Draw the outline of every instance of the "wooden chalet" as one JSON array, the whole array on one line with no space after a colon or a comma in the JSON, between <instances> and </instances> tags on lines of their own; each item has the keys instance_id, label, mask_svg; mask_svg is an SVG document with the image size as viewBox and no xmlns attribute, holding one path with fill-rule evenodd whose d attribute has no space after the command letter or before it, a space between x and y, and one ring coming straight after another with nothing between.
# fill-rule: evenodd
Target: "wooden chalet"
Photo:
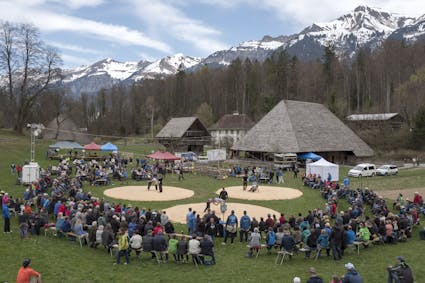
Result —
<instances>
[{"instance_id":1,"label":"wooden chalet","mask_svg":"<svg viewBox=\"0 0 425 283\"><path fill-rule=\"evenodd\" d=\"M203 152L203 146L211 143L211 137L207 129L197 117L181 117L179 118L172 118L161 130L156 136L157 140L166 147L168 151L175 152L181 152L192 151L198 153Z\"/></svg>"}]
</instances>

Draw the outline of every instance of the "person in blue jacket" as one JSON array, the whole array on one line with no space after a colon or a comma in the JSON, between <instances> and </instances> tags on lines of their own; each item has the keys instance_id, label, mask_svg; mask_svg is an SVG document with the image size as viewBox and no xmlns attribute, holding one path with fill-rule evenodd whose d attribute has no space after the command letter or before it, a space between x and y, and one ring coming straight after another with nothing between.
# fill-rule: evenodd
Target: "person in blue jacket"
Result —
<instances>
[{"instance_id":1,"label":"person in blue jacket","mask_svg":"<svg viewBox=\"0 0 425 283\"><path fill-rule=\"evenodd\" d=\"M363 280L359 273L355 270L355 266L351 263L347 263L346 265L345 263L345 269L346 267L347 271L342 280L343 283L363 283Z\"/></svg>"},{"instance_id":2,"label":"person in blue jacket","mask_svg":"<svg viewBox=\"0 0 425 283\"><path fill-rule=\"evenodd\" d=\"M240 238L240 242L242 242L245 237L245 239L246 243L248 240L248 233L250 229L251 224L251 220L246 211L245 212L244 210L243 215L240 219L240 232L239 230Z\"/></svg>"},{"instance_id":3,"label":"person in blue jacket","mask_svg":"<svg viewBox=\"0 0 425 283\"><path fill-rule=\"evenodd\" d=\"M9 233L11 232L10 227L10 213L9 208L7 204L8 203L4 203L3 205L2 203L2 213L4 220L4 231L5 233Z\"/></svg>"},{"instance_id":4,"label":"person in blue jacket","mask_svg":"<svg viewBox=\"0 0 425 283\"><path fill-rule=\"evenodd\" d=\"M271 248L275 246L276 242L276 236L275 232L274 232L272 227L269 227L266 236L266 242L268 253L271 253Z\"/></svg>"},{"instance_id":5,"label":"person in blue jacket","mask_svg":"<svg viewBox=\"0 0 425 283\"><path fill-rule=\"evenodd\" d=\"M317 246L319 254L322 249L326 249L328 257L330 255L329 242L329 237L325 229L323 229L322 228L321 233L317 240Z\"/></svg>"}]
</instances>

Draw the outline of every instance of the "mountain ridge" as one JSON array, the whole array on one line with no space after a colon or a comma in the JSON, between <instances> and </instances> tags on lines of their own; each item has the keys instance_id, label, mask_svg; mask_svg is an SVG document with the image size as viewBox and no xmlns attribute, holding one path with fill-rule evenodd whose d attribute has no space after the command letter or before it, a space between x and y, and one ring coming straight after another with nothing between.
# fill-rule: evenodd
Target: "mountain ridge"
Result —
<instances>
[{"instance_id":1,"label":"mountain ridge","mask_svg":"<svg viewBox=\"0 0 425 283\"><path fill-rule=\"evenodd\" d=\"M138 62L120 62L109 58L101 60L89 66L64 71L64 79L62 83L69 90L72 95L78 95L82 92L94 93L103 88L109 88L118 83L130 84L147 79L161 78L175 74L180 70L195 71L205 66L213 68L225 67L238 57L242 61L246 59L263 61L270 57L274 52L285 50L290 56L296 56L302 60L315 60L322 57L324 49L327 45L332 45L337 56L352 59L360 48L367 48L373 50L380 46L385 39L403 40L409 42L425 39L425 15L415 18L386 12L378 8L362 5L357 7L352 11L328 22L314 23L304 28L298 33L290 35L282 35L274 37L266 35L260 40L247 40L226 50L219 50L204 58L186 56L180 53L153 61L142 60Z\"/></svg>"}]
</instances>

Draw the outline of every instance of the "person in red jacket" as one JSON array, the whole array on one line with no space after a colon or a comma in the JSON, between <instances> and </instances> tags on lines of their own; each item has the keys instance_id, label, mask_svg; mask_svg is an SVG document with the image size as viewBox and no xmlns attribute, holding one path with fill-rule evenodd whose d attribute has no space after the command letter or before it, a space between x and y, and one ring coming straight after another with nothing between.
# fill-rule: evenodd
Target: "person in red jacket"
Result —
<instances>
[{"instance_id":1,"label":"person in red jacket","mask_svg":"<svg viewBox=\"0 0 425 283\"><path fill-rule=\"evenodd\" d=\"M41 274L34 270L30 267L29 266L31 262L31 260L29 259L25 259L21 268L19 269L16 281L16 283L25 283L34 282L31 278L35 278L37 279L35 282L40 283L41 283Z\"/></svg>"},{"instance_id":2,"label":"person in red jacket","mask_svg":"<svg viewBox=\"0 0 425 283\"><path fill-rule=\"evenodd\" d=\"M421 206L422 199L421 195L417 192L415 192L414 195L413 203L418 206Z\"/></svg>"}]
</instances>

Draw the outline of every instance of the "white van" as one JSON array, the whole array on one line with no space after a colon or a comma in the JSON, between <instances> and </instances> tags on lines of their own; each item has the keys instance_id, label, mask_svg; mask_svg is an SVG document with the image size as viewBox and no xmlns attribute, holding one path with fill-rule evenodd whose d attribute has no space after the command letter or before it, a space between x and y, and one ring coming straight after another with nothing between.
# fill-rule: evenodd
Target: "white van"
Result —
<instances>
[{"instance_id":1,"label":"white van","mask_svg":"<svg viewBox=\"0 0 425 283\"><path fill-rule=\"evenodd\" d=\"M376 166L373 164L365 163L363 164L359 164L357 165L353 168L349 170L348 175L348 176L355 177L364 177L375 176L376 174Z\"/></svg>"}]
</instances>

